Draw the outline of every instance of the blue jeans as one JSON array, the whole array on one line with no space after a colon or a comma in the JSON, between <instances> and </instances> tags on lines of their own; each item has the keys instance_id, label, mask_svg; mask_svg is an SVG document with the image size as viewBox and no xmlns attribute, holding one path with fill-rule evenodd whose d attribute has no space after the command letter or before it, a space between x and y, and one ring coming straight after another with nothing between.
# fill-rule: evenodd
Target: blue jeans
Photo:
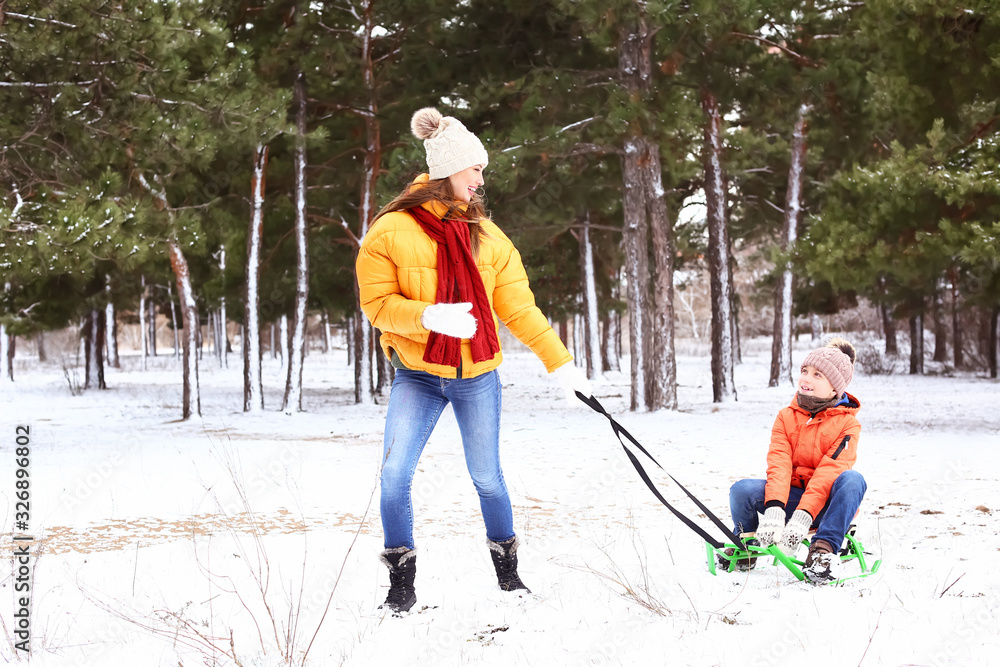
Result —
<instances>
[{"instance_id":1,"label":"blue jeans","mask_svg":"<svg viewBox=\"0 0 1000 667\"><path fill-rule=\"evenodd\" d=\"M839 475L835 481L827 502L813 522L816 532L812 542L822 539L839 549L864 496L866 485L863 475L853 470L847 470ZM730 506L735 532L754 532L758 525L758 514L763 514L765 509L765 493L766 479L743 479L732 485L730 492ZM791 517L805 490L792 486L785 506L786 520Z\"/></svg>"},{"instance_id":2,"label":"blue jeans","mask_svg":"<svg viewBox=\"0 0 1000 667\"><path fill-rule=\"evenodd\" d=\"M501 384L498 373L494 371L473 378L453 379L441 378L422 371L397 369L392 387L387 413L381 476L381 511L385 549L404 547L414 549L411 487L418 460L431 433L446 406L451 403L461 433L467 467L479 496L488 539L499 542L514 537L512 509L499 461L499 429L501 405Z\"/></svg>"}]
</instances>

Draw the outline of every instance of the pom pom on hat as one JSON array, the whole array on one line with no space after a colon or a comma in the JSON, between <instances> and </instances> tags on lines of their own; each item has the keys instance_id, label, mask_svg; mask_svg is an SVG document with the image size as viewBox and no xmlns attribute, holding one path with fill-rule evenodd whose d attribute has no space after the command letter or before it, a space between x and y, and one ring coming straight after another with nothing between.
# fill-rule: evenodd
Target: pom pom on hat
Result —
<instances>
[{"instance_id":1,"label":"pom pom on hat","mask_svg":"<svg viewBox=\"0 0 1000 667\"><path fill-rule=\"evenodd\" d=\"M473 166L488 164L488 155L481 141L456 118L442 115L438 110L432 107L426 107L415 112L411 119L411 132L419 139L423 140L426 153L430 179L435 180L445 178Z\"/></svg>"},{"instance_id":2,"label":"pom pom on hat","mask_svg":"<svg viewBox=\"0 0 1000 667\"><path fill-rule=\"evenodd\" d=\"M856 351L853 345L843 338L834 338L825 346L809 353L803 361L802 367L812 366L821 372L830 382L838 398L842 398L853 377L853 365L856 358Z\"/></svg>"},{"instance_id":3,"label":"pom pom on hat","mask_svg":"<svg viewBox=\"0 0 1000 667\"><path fill-rule=\"evenodd\" d=\"M836 348L848 356L852 364L856 361L856 348L848 341L846 339L837 337L832 339L827 343L826 347Z\"/></svg>"},{"instance_id":4,"label":"pom pom on hat","mask_svg":"<svg viewBox=\"0 0 1000 667\"><path fill-rule=\"evenodd\" d=\"M412 132L418 139L425 140L432 138L441 129L442 115L438 110L432 107L425 107L415 112L411 119L411 128Z\"/></svg>"}]
</instances>

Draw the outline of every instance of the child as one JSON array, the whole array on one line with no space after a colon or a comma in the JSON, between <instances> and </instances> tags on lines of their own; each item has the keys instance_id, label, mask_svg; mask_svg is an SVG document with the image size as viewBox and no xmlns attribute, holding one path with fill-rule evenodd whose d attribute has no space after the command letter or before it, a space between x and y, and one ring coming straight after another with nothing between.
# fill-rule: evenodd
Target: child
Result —
<instances>
[{"instance_id":1,"label":"child","mask_svg":"<svg viewBox=\"0 0 1000 667\"><path fill-rule=\"evenodd\" d=\"M811 526L817 527L802 571L810 581L821 582L836 579L833 568L838 559L837 554L864 495L867 487L862 475L853 470L861 427L856 417L860 405L857 399L845 391L852 379L856 351L848 341L836 337L827 346L811 351L802 363L797 392L790 405L779 412L773 427L767 459L767 479L745 479L733 484L730 493L730 506L736 532L756 532L756 541L762 548L777 543L792 552L801 543ZM742 569L751 569L756 562L751 558L737 564ZM758 513L765 515L758 524Z\"/></svg>"}]
</instances>

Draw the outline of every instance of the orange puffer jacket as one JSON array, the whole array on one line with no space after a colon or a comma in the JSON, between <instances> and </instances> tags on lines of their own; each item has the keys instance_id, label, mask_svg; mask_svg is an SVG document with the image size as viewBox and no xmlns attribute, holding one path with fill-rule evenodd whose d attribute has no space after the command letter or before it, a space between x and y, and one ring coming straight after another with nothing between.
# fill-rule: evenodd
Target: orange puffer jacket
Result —
<instances>
[{"instance_id":1,"label":"orange puffer jacket","mask_svg":"<svg viewBox=\"0 0 1000 667\"><path fill-rule=\"evenodd\" d=\"M381 347L388 357L393 349L405 367L446 378L458 377L457 368L425 362L423 356L430 332L421 325L421 315L427 306L435 303L437 288L437 243L427 235L413 217L403 210L382 215L373 225L363 239L356 264L361 307L373 326L382 332ZM495 316L491 325L498 328L497 315L511 332L537 355L550 373L573 359L535 303L519 253L505 234L491 220L483 219L483 233L476 262ZM461 377L472 378L493 370L502 362L502 352L483 362L473 363L469 340L462 342ZM447 211L443 203L433 202L423 206L439 217Z\"/></svg>"},{"instance_id":2,"label":"orange puffer jacket","mask_svg":"<svg viewBox=\"0 0 1000 667\"><path fill-rule=\"evenodd\" d=\"M855 415L861 407L856 397L846 393L848 403L821 411L813 418L810 413L798 405L797 396L793 398L791 404L779 412L774 424L767 459L767 479L765 491L765 503L775 500L787 504L790 486L806 489L797 507L810 513L815 518L827 502L834 482L841 473L852 468L856 461L861 426Z\"/></svg>"}]
</instances>

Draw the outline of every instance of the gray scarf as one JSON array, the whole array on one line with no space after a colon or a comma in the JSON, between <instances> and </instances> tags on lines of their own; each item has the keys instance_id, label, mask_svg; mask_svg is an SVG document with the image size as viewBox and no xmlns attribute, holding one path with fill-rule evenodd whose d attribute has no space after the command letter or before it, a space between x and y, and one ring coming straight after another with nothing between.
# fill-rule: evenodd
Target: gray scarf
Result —
<instances>
[{"instance_id":1,"label":"gray scarf","mask_svg":"<svg viewBox=\"0 0 1000 667\"><path fill-rule=\"evenodd\" d=\"M804 394L798 391L797 396L797 401L799 406L809 412L813 417L821 411L833 406L840 402L842 398L835 396L829 399L822 399L815 396Z\"/></svg>"}]
</instances>

